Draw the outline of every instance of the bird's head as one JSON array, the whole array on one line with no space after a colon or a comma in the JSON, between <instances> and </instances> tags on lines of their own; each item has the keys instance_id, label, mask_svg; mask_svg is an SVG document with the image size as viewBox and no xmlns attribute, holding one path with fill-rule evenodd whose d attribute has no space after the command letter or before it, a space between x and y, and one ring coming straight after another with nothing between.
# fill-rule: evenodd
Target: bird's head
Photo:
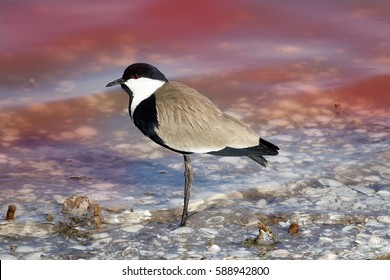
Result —
<instances>
[{"instance_id":1,"label":"bird's head","mask_svg":"<svg viewBox=\"0 0 390 280\"><path fill-rule=\"evenodd\" d=\"M132 95L139 94L145 95L151 94L160 87L167 82L167 80L163 73L160 72L157 68L152 65L145 63L135 63L127 67L124 72L122 77L111 82L106 85L108 87L119 85L128 93Z\"/></svg>"}]
</instances>

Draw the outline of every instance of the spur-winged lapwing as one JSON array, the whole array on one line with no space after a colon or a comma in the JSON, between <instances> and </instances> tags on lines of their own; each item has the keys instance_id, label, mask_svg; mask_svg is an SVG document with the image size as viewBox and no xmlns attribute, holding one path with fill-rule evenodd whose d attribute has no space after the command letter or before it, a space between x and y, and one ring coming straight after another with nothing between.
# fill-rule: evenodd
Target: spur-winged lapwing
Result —
<instances>
[{"instance_id":1,"label":"spur-winged lapwing","mask_svg":"<svg viewBox=\"0 0 390 280\"><path fill-rule=\"evenodd\" d=\"M158 144L177 153L183 154L185 167L184 207L180 225L185 226L188 215L187 211L194 174L188 154L197 153L203 153L221 156L246 156L265 167L267 162L263 155L277 155L279 148L273 144L262 139L251 129L240 121L218 109L209 99L197 91L181 83L170 81L154 66L144 63L135 63L126 68L122 77L107 84L107 88L118 84L130 96L129 109L129 114L135 125L142 133Z\"/></svg>"}]
</instances>

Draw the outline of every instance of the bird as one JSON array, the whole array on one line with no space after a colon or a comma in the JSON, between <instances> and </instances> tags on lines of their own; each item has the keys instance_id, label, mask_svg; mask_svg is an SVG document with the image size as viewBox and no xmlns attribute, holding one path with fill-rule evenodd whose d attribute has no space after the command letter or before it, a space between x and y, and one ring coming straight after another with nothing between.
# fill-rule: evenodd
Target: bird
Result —
<instances>
[{"instance_id":1,"label":"bird","mask_svg":"<svg viewBox=\"0 0 390 280\"><path fill-rule=\"evenodd\" d=\"M106 88L118 85L129 95L129 115L136 127L146 136L159 145L184 156L184 175L185 179L184 190L184 203L181 217L180 226L185 226L188 218L188 207L192 185L195 177L189 155L194 154L209 154L217 156L247 157L262 166L266 167L267 160L263 156L273 156L278 155L279 147L263 139L245 124L232 116L222 111L207 97L191 87L178 82L168 80L163 73L150 63L137 62L128 66L121 77L107 84Z\"/></svg>"}]
</instances>

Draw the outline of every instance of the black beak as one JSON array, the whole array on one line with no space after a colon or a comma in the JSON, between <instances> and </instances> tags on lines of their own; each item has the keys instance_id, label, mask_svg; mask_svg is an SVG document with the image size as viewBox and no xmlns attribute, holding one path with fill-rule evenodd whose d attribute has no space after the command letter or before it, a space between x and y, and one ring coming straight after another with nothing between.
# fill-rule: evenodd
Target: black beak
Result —
<instances>
[{"instance_id":1,"label":"black beak","mask_svg":"<svg viewBox=\"0 0 390 280\"><path fill-rule=\"evenodd\" d=\"M127 82L122 78L118 78L120 79L117 79L107 84L106 87L109 87L117 85L122 84L125 82Z\"/></svg>"}]
</instances>

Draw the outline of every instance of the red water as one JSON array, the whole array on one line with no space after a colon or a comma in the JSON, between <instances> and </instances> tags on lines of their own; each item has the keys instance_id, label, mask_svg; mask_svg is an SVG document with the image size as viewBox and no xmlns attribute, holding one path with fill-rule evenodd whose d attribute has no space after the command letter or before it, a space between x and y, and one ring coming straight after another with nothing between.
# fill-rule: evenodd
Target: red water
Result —
<instances>
[{"instance_id":1,"label":"red water","mask_svg":"<svg viewBox=\"0 0 390 280\"><path fill-rule=\"evenodd\" d=\"M253 77L261 81L266 75L268 82L285 82L291 79L298 80L301 76L291 72L302 72L308 75L325 75L322 80L361 77L388 73L390 60L389 45L390 4L387 0L361 1L285 1L267 1L167 1L117 1L110 3L103 1L70 1L62 3L47 1L8 1L2 4L0 33L4 39L1 45L1 85L11 85L16 88L25 86L32 77L37 85L44 85L64 80L80 79L109 71L113 74L119 73L125 66L133 62L142 60L158 65L172 77L184 74L190 76L213 72L223 73L254 67L261 70L263 75Z\"/></svg>"},{"instance_id":2,"label":"red water","mask_svg":"<svg viewBox=\"0 0 390 280\"><path fill-rule=\"evenodd\" d=\"M223 109L236 108L238 101L250 104L254 107L283 111L288 103L289 110L282 118L289 118L292 109L302 114L302 109L320 104L327 109L363 109L385 117L389 114L390 70L390 2L385 0L363 1L222 1L117 1L108 3L104 1L72 1L63 2L43 1L4 1L0 11L0 34L3 39L0 45L0 93L1 123L3 146L9 146L9 139L26 140L48 134L60 134L68 128L91 124L99 118L106 119L108 113L119 115L127 106L125 96L114 95L104 87L106 83L120 76L127 65L141 60L156 65L168 78L182 81L206 94ZM254 122L268 119L267 115L258 114ZM97 95L92 99L79 98Z\"/></svg>"}]
</instances>

